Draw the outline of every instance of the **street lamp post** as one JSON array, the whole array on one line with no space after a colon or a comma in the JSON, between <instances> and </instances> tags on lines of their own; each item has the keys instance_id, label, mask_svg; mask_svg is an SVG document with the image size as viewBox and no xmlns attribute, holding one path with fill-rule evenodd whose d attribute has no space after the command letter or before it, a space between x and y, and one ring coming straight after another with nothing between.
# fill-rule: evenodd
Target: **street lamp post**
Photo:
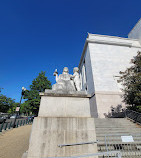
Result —
<instances>
[{"instance_id":1,"label":"street lamp post","mask_svg":"<svg viewBox=\"0 0 141 158\"><path fill-rule=\"evenodd\" d=\"M13 126L14 129L16 127L15 123L16 124L17 115L20 109L21 102L24 94L26 90L26 88L24 87L22 87L21 97L20 101L19 106L16 107L16 115L14 119Z\"/></svg>"}]
</instances>

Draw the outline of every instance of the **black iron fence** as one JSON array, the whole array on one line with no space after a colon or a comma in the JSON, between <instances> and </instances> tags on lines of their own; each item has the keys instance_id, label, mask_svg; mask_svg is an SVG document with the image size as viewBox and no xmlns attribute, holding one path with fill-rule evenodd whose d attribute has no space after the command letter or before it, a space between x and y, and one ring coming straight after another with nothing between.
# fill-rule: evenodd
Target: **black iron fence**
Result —
<instances>
[{"instance_id":1,"label":"black iron fence","mask_svg":"<svg viewBox=\"0 0 141 158\"><path fill-rule=\"evenodd\" d=\"M109 117L107 118L125 118L126 117L125 112L126 111L121 111L123 112L112 112L112 115Z\"/></svg>"},{"instance_id":2,"label":"black iron fence","mask_svg":"<svg viewBox=\"0 0 141 158\"><path fill-rule=\"evenodd\" d=\"M114 112L113 111L112 116L108 117L111 118L128 118L136 123L141 124L141 113L131 110L125 110L121 112Z\"/></svg>"},{"instance_id":3,"label":"black iron fence","mask_svg":"<svg viewBox=\"0 0 141 158\"><path fill-rule=\"evenodd\" d=\"M126 110L125 113L125 117L129 118L130 119L136 123L141 124L141 113L131 110Z\"/></svg>"},{"instance_id":4,"label":"black iron fence","mask_svg":"<svg viewBox=\"0 0 141 158\"><path fill-rule=\"evenodd\" d=\"M7 130L13 128L13 121L9 121L11 122L7 122L0 124L0 132L5 131L3 130ZM18 126L23 126L28 124L32 124L33 122L32 118L31 120L27 120L23 119L24 120L17 120L16 123L16 128L20 127Z\"/></svg>"}]
</instances>

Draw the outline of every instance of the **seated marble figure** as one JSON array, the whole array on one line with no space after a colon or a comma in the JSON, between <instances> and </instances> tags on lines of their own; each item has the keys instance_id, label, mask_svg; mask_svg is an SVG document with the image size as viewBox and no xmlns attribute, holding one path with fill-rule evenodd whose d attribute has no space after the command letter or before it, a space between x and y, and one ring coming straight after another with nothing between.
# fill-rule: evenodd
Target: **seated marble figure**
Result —
<instances>
[{"instance_id":1,"label":"seated marble figure","mask_svg":"<svg viewBox=\"0 0 141 158\"><path fill-rule=\"evenodd\" d=\"M80 91L81 89L80 79L78 71L80 70L78 68L74 68L74 73L73 75L69 74L69 71L67 67L64 67L63 72L63 73L58 76L57 68L56 71L55 69L54 76L56 76L56 81L57 83L52 86L52 90L63 91L69 92L72 91Z\"/></svg>"}]
</instances>

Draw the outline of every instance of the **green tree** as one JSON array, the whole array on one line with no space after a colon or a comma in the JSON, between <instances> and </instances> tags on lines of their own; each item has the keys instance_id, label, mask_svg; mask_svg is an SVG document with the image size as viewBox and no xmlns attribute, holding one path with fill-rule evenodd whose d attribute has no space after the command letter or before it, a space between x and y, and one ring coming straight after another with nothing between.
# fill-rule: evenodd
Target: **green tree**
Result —
<instances>
[{"instance_id":1,"label":"green tree","mask_svg":"<svg viewBox=\"0 0 141 158\"><path fill-rule=\"evenodd\" d=\"M26 110L25 109L27 108L29 113L30 110L33 114L37 115L38 113L40 103L40 99L39 92L44 92L46 88L47 89L51 89L51 83L47 78L45 75L45 72L42 71L32 82L32 84L30 86L30 90L26 90L25 94L24 95L24 99L28 99L25 102L25 103L22 108L22 109L25 113Z\"/></svg>"},{"instance_id":2,"label":"green tree","mask_svg":"<svg viewBox=\"0 0 141 158\"><path fill-rule=\"evenodd\" d=\"M28 102L25 102L21 104L20 109L20 113L23 113L28 116L30 114L31 110L29 104L28 106Z\"/></svg>"},{"instance_id":3,"label":"green tree","mask_svg":"<svg viewBox=\"0 0 141 158\"><path fill-rule=\"evenodd\" d=\"M9 108L7 112L10 114L14 114L16 110L16 107L19 106L19 103L12 102L14 103L10 104Z\"/></svg>"},{"instance_id":4,"label":"green tree","mask_svg":"<svg viewBox=\"0 0 141 158\"><path fill-rule=\"evenodd\" d=\"M12 107L15 103L14 99L9 98L6 96L2 94L0 94L0 112L7 113L10 107ZM1 93L1 88L0 91Z\"/></svg>"},{"instance_id":5,"label":"green tree","mask_svg":"<svg viewBox=\"0 0 141 158\"><path fill-rule=\"evenodd\" d=\"M120 72L121 75L120 79L121 84L122 82L123 88L123 92L124 92L123 96L123 100L126 104L130 105L129 108L133 110L140 111L141 111L141 52L138 52L136 57L133 59L131 61L132 66L129 68L127 68L125 72Z\"/></svg>"}]
</instances>

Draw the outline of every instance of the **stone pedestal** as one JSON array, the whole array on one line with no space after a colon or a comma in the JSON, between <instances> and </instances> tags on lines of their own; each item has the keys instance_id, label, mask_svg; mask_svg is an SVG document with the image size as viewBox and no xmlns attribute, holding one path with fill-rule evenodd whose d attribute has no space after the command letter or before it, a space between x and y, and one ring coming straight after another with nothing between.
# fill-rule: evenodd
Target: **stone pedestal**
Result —
<instances>
[{"instance_id":1,"label":"stone pedestal","mask_svg":"<svg viewBox=\"0 0 141 158\"><path fill-rule=\"evenodd\" d=\"M97 152L97 144L88 144L78 145L59 147L59 145L64 144L74 144L86 142L91 142L96 141L95 129L94 118L91 118L90 106L89 101L90 95L85 94L85 92L78 92L66 94L59 92L55 92L51 90L46 90L45 93L40 93L41 97L41 101L40 106L39 113L38 117L34 119L30 140L29 148L27 158L37 158L60 157L64 157L89 154Z\"/></svg>"},{"instance_id":2,"label":"stone pedestal","mask_svg":"<svg viewBox=\"0 0 141 158\"><path fill-rule=\"evenodd\" d=\"M41 97L41 100L39 114L38 116L41 117L91 117L90 106L89 101L90 95L85 94L85 92L78 92L66 94L63 93L50 90L46 90L45 93L40 93Z\"/></svg>"}]
</instances>

